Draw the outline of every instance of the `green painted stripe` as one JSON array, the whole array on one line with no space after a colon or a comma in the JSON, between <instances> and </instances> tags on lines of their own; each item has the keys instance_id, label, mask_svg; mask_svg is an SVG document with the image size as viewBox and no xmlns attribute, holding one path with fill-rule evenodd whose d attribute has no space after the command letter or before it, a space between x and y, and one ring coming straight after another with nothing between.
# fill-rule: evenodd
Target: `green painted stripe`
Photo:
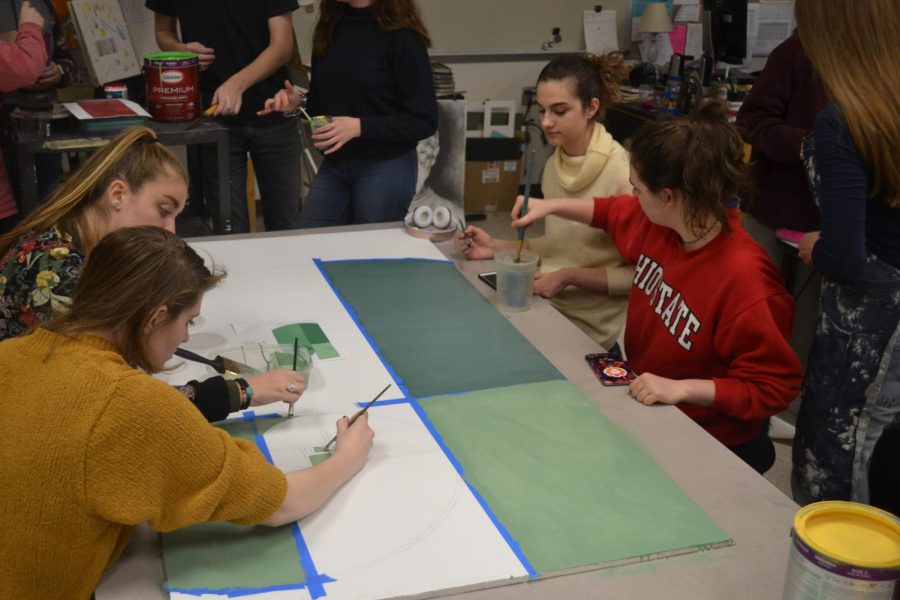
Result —
<instances>
[{"instance_id":1,"label":"green painted stripe","mask_svg":"<svg viewBox=\"0 0 900 600\"><path fill-rule=\"evenodd\" d=\"M324 262L322 268L339 294L355 313L361 326L376 345L378 353L399 375L410 394L417 397L559 379L563 376L449 263L423 260L396 260Z\"/></svg>"},{"instance_id":2,"label":"green painted stripe","mask_svg":"<svg viewBox=\"0 0 900 600\"><path fill-rule=\"evenodd\" d=\"M615 426L568 381L555 381L419 400L430 421L463 468L465 479L478 491L538 572L542 573L728 543L730 538L672 481L632 437Z\"/></svg>"}]
</instances>

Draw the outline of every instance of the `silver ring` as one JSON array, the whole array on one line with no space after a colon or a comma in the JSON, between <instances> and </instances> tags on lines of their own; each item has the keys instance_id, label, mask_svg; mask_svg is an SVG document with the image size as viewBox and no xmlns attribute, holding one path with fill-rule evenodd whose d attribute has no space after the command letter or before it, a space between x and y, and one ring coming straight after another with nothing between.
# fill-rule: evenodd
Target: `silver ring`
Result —
<instances>
[{"instance_id":1,"label":"silver ring","mask_svg":"<svg viewBox=\"0 0 900 600\"><path fill-rule=\"evenodd\" d=\"M294 383L292 382L288 384L287 388L286 388L289 393L296 393L297 389Z\"/></svg>"}]
</instances>

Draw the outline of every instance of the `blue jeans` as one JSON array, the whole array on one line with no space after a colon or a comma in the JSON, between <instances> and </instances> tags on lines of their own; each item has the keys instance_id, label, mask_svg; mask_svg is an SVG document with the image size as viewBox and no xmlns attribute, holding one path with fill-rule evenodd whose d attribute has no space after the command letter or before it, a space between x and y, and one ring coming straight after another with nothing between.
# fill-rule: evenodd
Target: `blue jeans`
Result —
<instances>
[{"instance_id":1,"label":"blue jeans","mask_svg":"<svg viewBox=\"0 0 900 600\"><path fill-rule=\"evenodd\" d=\"M229 125L229 160L231 179L231 233L245 233L249 231L249 221L247 203L247 153L251 157L260 191L264 222L266 231L293 229L299 228L300 182L300 170L301 150L297 119L276 118L243 125ZM217 197L217 184L214 149L205 147L201 153L205 196L214 201Z\"/></svg>"},{"instance_id":2,"label":"blue jeans","mask_svg":"<svg viewBox=\"0 0 900 600\"><path fill-rule=\"evenodd\" d=\"M304 201L300 217L300 227L307 228L364 223L376 223L403 220L414 195L417 175L417 156L415 150L397 157L380 160L346 160L338 161L326 158L319 170Z\"/></svg>"}]
</instances>

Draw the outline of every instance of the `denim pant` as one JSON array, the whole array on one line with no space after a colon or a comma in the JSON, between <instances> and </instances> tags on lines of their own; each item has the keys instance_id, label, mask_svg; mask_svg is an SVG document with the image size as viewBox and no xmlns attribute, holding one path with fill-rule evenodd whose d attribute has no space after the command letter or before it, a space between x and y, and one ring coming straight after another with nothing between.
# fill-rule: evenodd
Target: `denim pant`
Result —
<instances>
[{"instance_id":1,"label":"denim pant","mask_svg":"<svg viewBox=\"0 0 900 600\"><path fill-rule=\"evenodd\" d=\"M251 157L260 193L265 227L267 231L294 229L299 228L301 146L297 120L280 118L264 120L250 125L229 125L229 159L231 179L231 233L245 233L249 231L249 222L247 202L247 153ZM205 147L201 153L204 195L214 202L218 193L215 156L214 149Z\"/></svg>"},{"instance_id":2,"label":"denim pant","mask_svg":"<svg viewBox=\"0 0 900 600\"><path fill-rule=\"evenodd\" d=\"M397 157L380 160L335 160L326 158L319 170L304 201L300 217L300 227L307 228L364 223L376 223L403 220L414 195L417 175L417 156L414 150Z\"/></svg>"},{"instance_id":3,"label":"denim pant","mask_svg":"<svg viewBox=\"0 0 900 600\"><path fill-rule=\"evenodd\" d=\"M850 500L869 503L868 471L874 447L885 428L900 426L900 271L871 255L867 259L860 280L850 285L842 285L827 279L823 280L816 333L801 393L802 399L793 446L792 488L794 500L801 505L820 500Z\"/></svg>"},{"instance_id":4,"label":"denim pant","mask_svg":"<svg viewBox=\"0 0 900 600\"><path fill-rule=\"evenodd\" d=\"M801 390L801 404L793 443L792 490L794 500L801 505L823 500L850 500L869 503L869 466L877 443L885 429L900 427L900 270L869 254L854 284L845 285L823 278L816 332ZM814 134L808 134L803 141L803 162L814 198L818 202L820 179L816 166Z\"/></svg>"}]
</instances>

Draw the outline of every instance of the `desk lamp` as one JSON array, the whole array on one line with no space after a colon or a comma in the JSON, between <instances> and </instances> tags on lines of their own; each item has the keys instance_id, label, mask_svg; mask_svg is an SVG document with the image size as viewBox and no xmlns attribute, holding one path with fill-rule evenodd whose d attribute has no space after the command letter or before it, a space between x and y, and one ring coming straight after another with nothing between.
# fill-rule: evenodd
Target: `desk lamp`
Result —
<instances>
[{"instance_id":1,"label":"desk lamp","mask_svg":"<svg viewBox=\"0 0 900 600\"><path fill-rule=\"evenodd\" d=\"M642 33L649 33L651 45L648 54L648 59L655 72L657 68L658 49L657 48L657 35L660 33L667 33L673 31L673 25L669 17L665 3L661 2L654 2L646 4L641 18L638 31Z\"/></svg>"}]
</instances>

